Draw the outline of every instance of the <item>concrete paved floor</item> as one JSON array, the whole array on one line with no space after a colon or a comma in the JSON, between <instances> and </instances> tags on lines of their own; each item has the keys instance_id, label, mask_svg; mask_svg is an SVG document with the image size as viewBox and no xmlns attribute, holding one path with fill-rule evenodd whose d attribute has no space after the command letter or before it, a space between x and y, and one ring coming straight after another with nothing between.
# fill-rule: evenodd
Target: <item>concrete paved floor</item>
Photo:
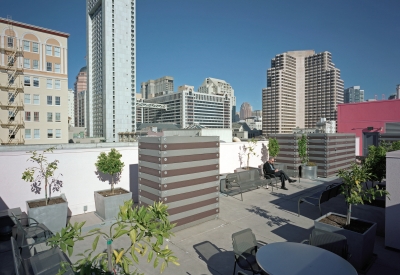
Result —
<instances>
[{"instance_id":1,"label":"concrete paved floor","mask_svg":"<svg viewBox=\"0 0 400 275\"><path fill-rule=\"evenodd\" d=\"M233 197L220 196L220 214L218 219L176 232L174 236L168 241L168 245L179 259L180 266L170 265L162 274L171 275L203 275L207 274L218 275L232 274L234 265L231 236L234 233L246 228L252 228L260 245L283 241L298 242L307 239L313 227L313 220L319 217L318 209L309 205L301 205L301 217L297 216L297 203L300 196L311 194L325 187L331 179L322 179L317 181L303 180L299 183L288 184L289 190L275 190L261 188L243 194L244 201L240 201L240 194ZM383 237L377 236L374 252L379 256L367 274L372 275L384 274L389 275L400 274L400 252L385 249ZM85 230L89 230L94 227L99 226L107 233L110 224L101 224L101 220L93 213L82 214L71 218L71 222L78 222L86 220ZM12 256L5 243L0 243L0 270L0 274L13 274L12 266L3 263L11 262ZM345 204L342 196L339 196L322 205L323 214L332 211L345 214ZM140 263L138 267L140 271L146 274L159 274L159 270L146 263L146 258L139 258ZM91 245L93 238L89 238L76 244L74 255L83 251ZM121 238L113 243L116 247L124 247L128 242ZM105 240L99 242L98 248L99 252L106 247ZM75 262L80 257L72 256L70 261ZM46 249L42 246L36 250Z\"/></svg>"}]
</instances>

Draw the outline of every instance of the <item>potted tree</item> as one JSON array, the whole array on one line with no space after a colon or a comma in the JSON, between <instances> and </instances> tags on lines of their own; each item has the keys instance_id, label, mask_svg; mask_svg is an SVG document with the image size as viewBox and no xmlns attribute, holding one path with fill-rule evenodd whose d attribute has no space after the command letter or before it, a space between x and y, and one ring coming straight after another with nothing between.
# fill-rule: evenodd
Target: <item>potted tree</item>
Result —
<instances>
[{"instance_id":1,"label":"potted tree","mask_svg":"<svg viewBox=\"0 0 400 275\"><path fill-rule=\"evenodd\" d=\"M123 169L124 164L121 160L122 155L116 149L112 148L110 152L107 155L105 152L101 152L95 164L97 171L98 178L104 181L109 181L111 185L111 189L97 191L94 193L96 212L103 220L108 220L115 219L117 215L119 210L119 206L123 204L123 202L132 198L132 193L122 188L114 188L115 183L119 181L120 175Z\"/></svg>"},{"instance_id":2,"label":"potted tree","mask_svg":"<svg viewBox=\"0 0 400 275\"><path fill-rule=\"evenodd\" d=\"M315 163L313 162L309 162L309 160L307 152L307 136L303 133L300 139L299 137L298 144L298 153L301 160L302 165L301 166L301 174L303 178L312 179L312 180L317 178L317 167Z\"/></svg>"},{"instance_id":3,"label":"potted tree","mask_svg":"<svg viewBox=\"0 0 400 275\"><path fill-rule=\"evenodd\" d=\"M117 221L111 225L108 232L104 232L97 228L90 230L87 234L82 234L82 228L85 222L80 223L70 224L60 233L48 240L48 244L53 247L57 246L70 256L73 254L74 247L76 243L89 237L94 237L92 245L83 253L77 254L83 258L79 260L72 267L76 274L101 274L105 275L122 274L126 275L131 274L138 274L137 270L133 271L139 263L139 256L146 257L147 262L152 264L155 269L161 263L160 270L162 272L171 263L179 265L177 258L164 242L168 238L173 235L171 231L175 225L170 223L168 219L167 206L160 202L156 202L151 206L138 208L138 207L133 208L133 200L125 201L120 207ZM112 243L120 238L119 243L126 244L125 249L121 247L118 248Z\"/></svg>"},{"instance_id":4,"label":"potted tree","mask_svg":"<svg viewBox=\"0 0 400 275\"><path fill-rule=\"evenodd\" d=\"M341 192L344 195L347 206L347 215L343 215L331 212L317 219L314 223L316 228L331 232L339 233L346 237L349 245L349 251L351 255L350 261L356 269L361 270L365 269L368 265L373 253L377 224L373 222L352 218L351 213L352 205L363 204L365 200L370 202L378 196L388 195L387 191L381 189L377 186L368 189L363 187L363 183L367 181L371 175L367 167L358 165L354 162L348 170L340 170L338 175L343 181Z\"/></svg>"},{"instance_id":5,"label":"potted tree","mask_svg":"<svg viewBox=\"0 0 400 275\"><path fill-rule=\"evenodd\" d=\"M26 204L28 217L32 218L43 224L54 233L58 232L65 226L67 222L68 204L65 198L61 196L51 197L51 192L58 192L63 185L63 181L57 178L62 174L60 174L55 177L55 173L58 168L59 160L48 161L45 155L48 153L52 153L55 147L51 147L40 153L33 151L27 152L32 154L30 158L27 161L33 162L37 166L28 167L22 174L22 179L31 183L31 191L39 195L44 184L45 199L40 199L27 201Z\"/></svg>"}]
</instances>

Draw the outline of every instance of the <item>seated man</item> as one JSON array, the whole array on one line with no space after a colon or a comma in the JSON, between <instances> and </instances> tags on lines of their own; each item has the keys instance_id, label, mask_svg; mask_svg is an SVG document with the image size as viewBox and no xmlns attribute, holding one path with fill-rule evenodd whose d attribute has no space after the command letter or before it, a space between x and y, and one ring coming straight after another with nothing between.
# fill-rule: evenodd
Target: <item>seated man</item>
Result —
<instances>
[{"instance_id":1,"label":"seated man","mask_svg":"<svg viewBox=\"0 0 400 275\"><path fill-rule=\"evenodd\" d=\"M264 165L264 169L267 173L268 174L272 174L278 177L280 177L281 181L281 188L285 190L289 190L285 187L285 180L288 180L290 183L295 182L296 182L296 180L290 179L290 177L282 170L275 169L274 165L273 165L275 160L274 159L273 157L270 157L268 161Z\"/></svg>"}]
</instances>

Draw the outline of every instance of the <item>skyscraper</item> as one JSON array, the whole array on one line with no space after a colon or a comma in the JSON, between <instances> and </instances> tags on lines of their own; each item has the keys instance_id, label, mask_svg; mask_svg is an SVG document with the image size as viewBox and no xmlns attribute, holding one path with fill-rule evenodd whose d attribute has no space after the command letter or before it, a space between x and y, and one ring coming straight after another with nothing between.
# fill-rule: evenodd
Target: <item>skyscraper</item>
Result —
<instances>
[{"instance_id":1,"label":"skyscraper","mask_svg":"<svg viewBox=\"0 0 400 275\"><path fill-rule=\"evenodd\" d=\"M88 107L86 125L89 137L104 137L108 143L118 141L118 132L131 132L136 130L136 105L135 90L136 70L135 7L135 0L87 0L86 4L87 10L87 64L88 78L87 103Z\"/></svg>"},{"instance_id":2,"label":"skyscraper","mask_svg":"<svg viewBox=\"0 0 400 275\"><path fill-rule=\"evenodd\" d=\"M350 87L344 90L344 103L365 102L364 101L364 90L362 90L361 91L360 86L352 86L354 87Z\"/></svg>"},{"instance_id":3,"label":"skyscraper","mask_svg":"<svg viewBox=\"0 0 400 275\"><path fill-rule=\"evenodd\" d=\"M331 61L331 55L328 51L316 54L313 50L306 50L304 51L291 51L276 55L271 61L271 68L267 70L267 88L263 89L263 132L267 134L276 133L292 133L293 128L315 127L316 122L323 118L327 120L336 120L336 105L343 102L343 82L340 78L340 70L334 67L334 65Z\"/></svg>"},{"instance_id":4,"label":"skyscraper","mask_svg":"<svg viewBox=\"0 0 400 275\"><path fill-rule=\"evenodd\" d=\"M206 78L203 82L201 86L200 85L197 92L202 93L214 95L218 95L222 96L225 95L229 97L231 101L231 121L233 121L236 113L236 98L234 95L234 90L230 84L223 80L218 79L214 78Z\"/></svg>"},{"instance_id":5,"label":"skyscraper","mask_svg":"<svg viewBox=\"0 0 400 275\"><path fill-rule=\"evenodd\" d=\"M86 66L81 68L77 76L76 75L76 80L74 84L74 114L75 124L74 122L75 127L86 127L85 121L86 119L86 101L87 79L87 68Z\"/></svg>"},{"instance_id":6,"label":"skyscraper","mask_svg":"<svg viewBox=\"0 0 400 275\"><path fill-rule=\"evenodd\" d=\"M155 97L156 93L158 95L163 92L174 91L174 86L173 77L168 76L164 76L155 80L149 80L146 82L141 83L141 89L142 99L149 99Z\"/></svg>"},{"instance_id":7,"label":"skyscraper","mask_svg":"<svg viewBox=\"0 0 400 275\"><path fill-rule=\"evenodd\" d=\"M252 107L248 102L244 102L241 106L240 111L240 119L243 120L252 116Z\"/></svg>"}]
</instances>

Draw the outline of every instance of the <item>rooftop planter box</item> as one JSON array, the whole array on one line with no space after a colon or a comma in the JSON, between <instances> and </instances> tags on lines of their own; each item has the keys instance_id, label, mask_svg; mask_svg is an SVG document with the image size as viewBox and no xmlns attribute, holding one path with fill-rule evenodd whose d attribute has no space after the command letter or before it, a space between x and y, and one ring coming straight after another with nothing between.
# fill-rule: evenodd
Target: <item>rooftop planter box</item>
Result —
<instances>
[{"instance_id":1,"label":"rooftop planter box","mask_svg":"<svg viewBox=\"0 0 400 275\"><path fill-rule=\"evenodd\" d=\"M120 188L114 189L114 194L111 194L111 191L108 189L94 192L95 205L96 209L96 214L104 220L111 220L116 219L120 209L119 207L123 205L125 201L132 200L132 193L124 189Z\"/></svg>"},{"instance_id":2,"label":"rooftop planter box","mask_svg":"<svg viewBox=\"0 0 400 275\"><path fill-rule=\"evenodd\" d=\"M346 216L339 214L330 212L314 221L315 228L330 232L337 233L342 235L346 237L349 248L349 252L351 255L349 261L357 270L361 271L367 269L372 259L374 247L377 225L376 223L363 220L355 218L351 218L351 223L354 227L361 223L361 226L369 226L369 228L363 233L356 232L348 229L343 228L343 225L336 224L336 225L327 224L325 220L336 220L331 223L336 223L337 217L342 218L343 221L346 221Z\"/></svg>"}]
</instances>

